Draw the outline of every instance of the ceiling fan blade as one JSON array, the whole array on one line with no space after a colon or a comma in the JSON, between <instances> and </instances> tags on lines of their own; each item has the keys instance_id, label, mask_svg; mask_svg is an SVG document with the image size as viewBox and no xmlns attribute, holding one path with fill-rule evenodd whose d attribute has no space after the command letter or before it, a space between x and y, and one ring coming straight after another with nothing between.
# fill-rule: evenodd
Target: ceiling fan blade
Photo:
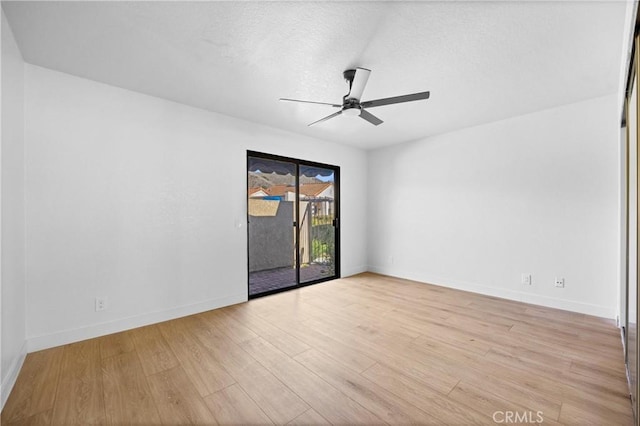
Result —
<instances>
[{"instance_id":1,"label":"ceiling fan blade","mask_svg":"<svg viewBox=\"0 0 640 426\"><path fill-rule=\"evenodd\" d=\"M363 68L356 68L354 77L352 82L351 82L349 95L347 95L347 99L357 99L359 102L371 72L370 70Z\"/></svg>"},{"instance_id":2,"label":"ceiling fan blade","mask_svg":"<svg viewBox=\"0 0 640 426\"><path fill-rule=\"evenodd\" d=\"M308 126L311 126L318 123L326 121L339 115L342 114L342 110L340 110L328 116L309 124Z\"/></svg>"},{"instance_id":3,"label":"ceiling fan blade","mask_svg":"<svg viewBox=\"0 0 640 426\"><path fill-rule=\"evenodd\" d=\"M384 122L377 117L363 109L362 108L360 115L360 117L364 119L372 124L377 126L378 125L383 123Z\"/></svg>"},{"instance_id":4,"label":"ceiling fan blade","mask_svg":"<svg viewBox=\"0 0 640 426\"><path fill-rule=\"evenodd\" d=\"M310 101L293 99L285 98L281 98L278 100L283 101L295 102L306 103L328 105L335 107L341 108L343 106L341 105L328 103L322 102Z\"/></svg>"},{"instance_id":5,"label":"ceiling fan blade","mask_svg":"<svg viewBox=\"0 0 640 426\"><path fill-rule=\"evenodd\" d=\"M431 92L428 91L406 95L387 98L380 99L369 101L361 102L361 106L364 108L369 108L386 105L407 102L420 100L429 98L430 93Z\"/></svg>"}]
</instances>

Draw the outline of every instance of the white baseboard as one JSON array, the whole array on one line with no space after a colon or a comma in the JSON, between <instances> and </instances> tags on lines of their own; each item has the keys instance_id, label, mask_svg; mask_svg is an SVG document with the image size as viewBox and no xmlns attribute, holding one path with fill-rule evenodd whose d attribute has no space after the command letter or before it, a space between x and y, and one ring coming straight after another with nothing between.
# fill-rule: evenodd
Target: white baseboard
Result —
<instances>
[{"instance_id":1,"label":"white baseboard","mask_svg":"<svg viewBox=\"0 0 640 426\"><path fill-rule=\"evenodd\" d=\"M4 408L6 402L14 386L27 354L27 341L25 341L21 348L18 356L14 360L6 372L3 370L3 377L0 386L0 410Z\"/></svg>"},{"instance_id":2,"label":"white baseboard","mask_svg":"<svg viewBox=\"0 0 640 426\"><path fill-rule=\"evenodd\" d=\"M114 333L152 324L199 313L247 301L247 293L205 301L199 303L181 306L162 311L152 312L120 319L62 331L50 334L28 337L27 342L28 352L32 352Z\"/></svg>"},{"instance_id":3,"label":"white baseboard","mask_svg":"<svg viewBox=\"0 0 640 426\"><path fill-rule=\"evenodd\" d=\"M376 273L441 286L501 298L548 307L570 311L604 318L615 319L616 315L616 307L610 307L550 297L546 296L500 288L492 287L479 284L442 279L435 277L426 277L424 274L415 272L401 272L387 268L378 266L369 266L368 271Z\"/></svg>"},{"instance_id":4,"label":"white baseboard","mask_svg":"<svg viewBox=\"0 0 640 426\"><path fill-rule=\"evenodd\" d=\"M347 277L358 274L363 273L368 271L368 269L366 265L359 265L361 266L346 268L342 268L341 275L343 277Z\"/></svg>"}]
</instances>

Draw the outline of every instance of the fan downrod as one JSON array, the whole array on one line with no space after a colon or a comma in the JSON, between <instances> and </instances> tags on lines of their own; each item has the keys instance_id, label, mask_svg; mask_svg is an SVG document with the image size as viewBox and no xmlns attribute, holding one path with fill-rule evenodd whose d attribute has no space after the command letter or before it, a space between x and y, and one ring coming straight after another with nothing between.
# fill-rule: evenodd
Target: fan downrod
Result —
<instances>
[{"instance_id":1,"label":"fan downrod","mask_svg":"<svg viewBox=\"0 0 640 426\"><path fill-rule=\"evenodd\" d=\"M354 69L348 69L350 70L345 70L343 73L344 79L346 80L351 84L353 81L355 76L356 70Z\"/></svg>"}]
</instances>

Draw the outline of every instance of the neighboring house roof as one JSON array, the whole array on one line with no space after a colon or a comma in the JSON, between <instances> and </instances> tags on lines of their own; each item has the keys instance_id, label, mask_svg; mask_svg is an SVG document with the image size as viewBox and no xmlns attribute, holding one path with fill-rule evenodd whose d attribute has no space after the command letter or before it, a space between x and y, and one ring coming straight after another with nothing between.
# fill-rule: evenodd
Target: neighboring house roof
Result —
<instances>
[{"instance_id":1,"label":"neighboring house roof","mask_svg":"<svg viewBox=\"0 0 640 426\"><path fill-rule=\"evenodd\" d=\"M305 184L300 186L300 193L307 196L316 196L320 194L332 185L332 183L329 182L325 183L317 183Z\"/></svg>"},{"instance_id":2,"label":"neighboring house roof","mask_svg":"<svg viewBox=\"0 0 640 426\"><path fill-rule=\"evenodd\" d=\"M248 194L250 197L254 195L263 196L268 195L268 194L263 188L259 187L255 187L253 188L249 188L248 193Z\"/></svg>"},{"instance_id":3,"label":"neighboring house roof","mask_svg":"<svg viewBox=\"0 0 640 426\"><path fill-rule=\"evenodd\" d=\"M283 185L276 185L266 189L266 191L269 195L274 196L282 196L286 194L288 192L294 192L294 188L293 186Z\"/></svg>"},{"instance_id":4,"label":"neighboring house roof","mask_svg":"<svg viewBox=\"0 0 640 426\"><path fill-rule=\"evenodd\" d=\"M288 185L275 185L267 189L259 187L251 188L248 191L249 197L262 191L263 195L278 196L284 196L288 192L295 192L295 187ZM310 196L312 197L317 196L328 188L334 183L328 182L326 183L316 183L304 184L300 186L300 194L304 196Z\"/></svg>"}]
</instances>

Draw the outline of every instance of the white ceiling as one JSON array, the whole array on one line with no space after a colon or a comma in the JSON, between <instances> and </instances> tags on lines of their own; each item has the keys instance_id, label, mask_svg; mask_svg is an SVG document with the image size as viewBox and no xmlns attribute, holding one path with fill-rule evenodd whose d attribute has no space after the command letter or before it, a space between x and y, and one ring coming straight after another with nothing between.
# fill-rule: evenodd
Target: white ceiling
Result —
<instances>
[{"instance_id":1,"label":"white ceiling","mask_svg":"<svg viewBox=\"0 0 640 426\"><path fill-rule=\"evenodd\" d=\"M128 89L295 132L368 149L419 138L616 92L618 87L626 2L559 1L555 2L149 2L1 2L26 62ZM286 97L339 103L348 90L341 71L358 65L373 70L362 99L366 100L431 90L430 100L370 109L386 123L376 127L357 117L340 117L312 127L306 125L335 111L328 106L279 102L277 98Z\"/></svg>"}]
</instances>

